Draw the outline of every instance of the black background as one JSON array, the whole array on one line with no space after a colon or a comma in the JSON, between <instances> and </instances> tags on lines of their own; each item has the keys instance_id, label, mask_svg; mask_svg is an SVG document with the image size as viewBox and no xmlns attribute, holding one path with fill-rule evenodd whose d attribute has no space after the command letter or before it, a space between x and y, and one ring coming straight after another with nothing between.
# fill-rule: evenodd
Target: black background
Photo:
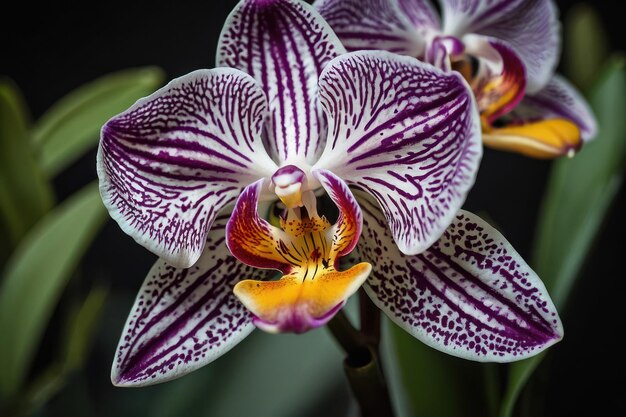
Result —
<instances>
[{"instance_id":1,"label":"black background","mask_svg":"<svg viewBox=\"0 0 626 417\"><path fill-rule=\"evenodd\" d=\"M115 4L111 2L84 2L74 5L51 3L45 6L16 5L23 10L12 13L2 11L0 74L7 75L19 85L35 118L73 88L109 72L134 66L157 65L166 70L168 80L199 68L213 67L216 44L224 19L236 2L227 0L169 4ZM579 415L584 410L594 410L594 415L613 415L626 412L623 348L618 339L626 328L623 309L625 289L622 265L625 225L626 199L623 187L570 302L571 308L563 314L566 336L563 342L553 348L551 371L543 375L547 404L544 415L557 416ZM466 203L466 209L489 215L523 256L529 259L533 233L550 163L508 154L486 150L477 181ZM93 268L112 278L112 288L123 287L136 292L154 257L121 232L113 222L109 223L87 256L86 270ZM95 151L57 178L55 185L61 198L95 179ZM626 50L621 2L595 2L611 41L611 50ZM557 1L561 14L566 15L573 2Z\"/></svg>"}]
</instances>

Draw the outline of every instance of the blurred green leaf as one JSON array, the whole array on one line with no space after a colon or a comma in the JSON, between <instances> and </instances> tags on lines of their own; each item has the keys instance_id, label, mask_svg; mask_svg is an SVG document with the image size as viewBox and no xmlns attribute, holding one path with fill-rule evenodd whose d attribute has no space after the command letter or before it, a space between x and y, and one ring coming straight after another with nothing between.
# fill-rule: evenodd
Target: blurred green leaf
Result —
<instances>
[{"instance_id":1,"label":"blurred green leaf","mask_svg":"<svg viewBox=\"0 0 626 417\"><path fill-rule=\"evenodd\" d=\"M204 376L206 384L197 385L182 378L167 392L162 393L153 403L149 414L153 416L200 415L219 417L239 416L278 417L304 416L319 400L346 384L342 369L343 355L325 330L321 329L300 335L285 334L271 335L258 331L254 333L233 350L205 369L197 371L192 379L199 380ZM344 416L346 411L336 404L332 413L323 413L327 416Z\"/></svg>"},{"instance_id":2,"label":"blurred green leaf","mask_svg":"<svg viewBox=\"0 0 626 417\"><path fill-rule=\"evenodd\" d=\"M107 120L131 106L136 100L151 93L162 84L164 77L163 71L155 67L125 70L105 76L75 90L55 104L36 124L32 133L40 166L46 175L53 177L98 143L100 129Z\"/></svg>"},{"instance_id":3,"label":"blurred green leaf","mask_svg":"<svg viewBox=\"0 0 626 417\"><path fill-rule=\"evenodd\" d=\"M50 212L35 225L22 241L7 264L0 290L0 332L3 341L0 345L0 397L6 397L16 392L21 386L28 371L46 325L62 291L86 251L107 217L101 201L97 183L92 183L81 190Z\"/></svg>"},{"instance_id":4,"label":"blurred green leaf","mask_svg":"<svg viewBox=\"0 0 626 417\"><path fill-rule=\"evenodd\" d=\"M484 364L475 363L461 359L455 358L431 348L413 337L393 323L389 323L390 331L395 349L397 365L393 367L398 371L401 384L392 384L392 388L396 385L401 385L397 388L404 390L400 407L409 409L404 415L448 417L458 417L480 415L486 416L484 409L488 409L483 388L484 378L482 374Z\"/></svg>"},{"instance_id":5,"label":"blurred green leaf","mask_svg":"<svg viewBox=\"0 0 626 417\"><path fill-rule=\"evenodd\" d=\"M590 103L598 119L599 131L597 138L585 146L574 158L555 161L548 184L540 218L534 256L534 265L549 290L557 306L562 308L569 294L570 290L603 220L612 200L622 183L626 159L626 77L624 58L615 58L610 62L599 83L591 94Z\"/></svg>"},{"instance_id":6,"label":"blurred green leaf","mask_svg":"<svg viewBox=\"0 0 626 417\"><path fill-rule=\"evenodd\" d=\"M584 3L578 3L570 10L565 19L564 52L564 64L568 78L585 92L591 87L608 56L609 45L607 35L604 29L604 25L595 9L591 5Z\"/></svg>"},{"instance_id":7,"label":"blurred green leaf","mask_svg":"<svg viewBox=\"0 0 626 417\"><path fill-rule=\"evenodd\" d=\"M588 144L571 160L565 159L555 161L548 184L543 207L540 216L534 256L535 269L546 285L558 309L563 311L572 288L610 206L623 181L626 158L626 77L624 58L619 57L612 60L591 95L590 103L598 119L599 133L596 139ZM507 389L500 413L502 417L510 416L521 389L544 356L539 356L528 360L512 364Z\"/></svg>"},{"instance_id":8,"label":"blurred green leaf","mask_svg":"<svg viewBox=\"0 0 626 417\"><path fill-rule=\"evenodd\" d=\"M82 367L88 355L90 346L108 294L108 289L104 287L93 288L80 306L75 306L69 314L69 324L66 336L63 340L66 342L64 350L64 371L68 372Z\"/></svg>"},{"instance_id":9,"label":"blurred green leaf","mask_svg":"<svg viewBox=\"0 0 626 417\"><path fill-rule=\"evenodd\" d=\"M0 79L0 228L3 240L7 239L7 251L12 250L23 236L38 219L51 208L54 202L54 195L50 185L41 173L35 162L29 141L27 123L28 117L22 96L17 87L9 79Z\"/></svg>"}]
</instances>

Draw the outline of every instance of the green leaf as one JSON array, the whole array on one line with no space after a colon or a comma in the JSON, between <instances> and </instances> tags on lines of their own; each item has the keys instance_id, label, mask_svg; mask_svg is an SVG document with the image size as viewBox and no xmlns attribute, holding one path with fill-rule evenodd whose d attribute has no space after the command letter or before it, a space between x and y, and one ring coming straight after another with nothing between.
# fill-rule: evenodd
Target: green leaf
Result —
<instances>
[{"instance_id":1,"label":"green leaf","mask_svg":"<svg viewBox=\"0 0 626 417\"><path fill-rule=\"evenodd\" d=\"M64 349L64 373L81 368L84 364L88 354L90 346L108 294L108 289L104 287L93 288L80 306L75 306L69 315L69 324L66 335L64 339L66 343Z\"/></svg>"},{"instance_id":2,"label":"green leaf","mask_svg":"<svg viewBox=\"0 0 626 417\"><path fill-rule=\"evenodd\" d=\"M183 378L167 393L163 393L154 403L150 415L155 416L188 415L225 416L261 416L284 417L306 415L320 398L330 394L345 382L342 367L343 359L339 349L323 328L300 335L285 334L271 335L257 331L229 353L210 365L208 369L197 371L196 380L200 379L204 373L210 389L193 386ZM335 410L329 415L341 415L341 410Z\"/></svg>"},{"instance_id":3,"label":"green leaf","mask_svg":"<svg viewBox=\"0 0 626 417\"><path fill-rule=\"evenodd\" d=\"M604 26L598 14L592 6L584 3L575 4L565 18L564 53L564 65L569 79L586 92L592 85L607 59L609 46L608 39Z\"/></svg>"},{"instance_id":4,"label":"green leaf","mask_svg":"<svg viewBox=\"0 0 626 417\"><path fill-rule=\"evenodd\" d=\"M626 108L626 75L623 58L615 58L610 63L597 87L591 95L590 103L598 119L599 133L596 139L584 145L583 149L572 160L562 159L555 162L549 180L539 223L534 256L534 266L548 288L557 307L563 307L578 273L611 203L622 181L626 162L626 119L624 115Z\"/></svg>"},{"instance_id":5,"label":"green leaf","mask_svg":"<svg viewBox=\"0 0 626 417\"><path fill-rule=\"evenodd\" d=\"M4 271L2 285L0 289L0 332L3 341L0 346L0 397L7 397L19 390L29 369L45 328L63 289L79 263L81 258L108 216L101 202L97 183L92 183L72 196L41 219L25 237L8 262Z\"/></svg>"},{"instance_id":6,"label":"green leaf","mask_svg":"<svg viewBox=\"0 0 626 417\"><path fill-rule=\"evenodd\" d=\"M98 143L100 129L107 120L131 106L136 100L151 93L162 84L164 76L162 69L154 67L131 69L107 75L75 90L55 104L36 124L32 133L34 143L37 148L38 161L44 173L50 177L56 175Z\"/></svg>"},{"instance_id":7,"label":"green leaf","mask_svg":"<svg viewBox=\"0 0 626 417\"><path fill-rule=\"evenodd\" d=\"M392 337L392 345L395 349L390 356L394 356L397 363L389 367L388 373L392 390L402 389L403 393L392 393L396 398L395 403L402 415L411 416L461 417L487 414L483 411L488 408L483 388L484 377L482 373L485 365L456 358L431 348L413 337L396 325L388 322L389 332Z\"/></svg>"},{"instance_id":8,"label":"green leaf","mask_svg":"<svg viewBox=\"0 0 626 417\"><path fill-rule=\"evenodd\" d=\"M11 252L23 236L38 219L52 207L54 200L54 195L50 185L41 173L35 162L29 142L27 122L28 118L26 109L21 94L15 85L9 79L0 79L0 230L7 246L5 251Z\"/></svg>"},{"instance_id":9,"label":"green leaf","mask_svg":"<svg viewBox=\"0 0 626 417\"><path fill-rule=\"evenodd\" d=\"M572 288L615 196L623 181L626 162L626 84L625 59L616 57L608 64L608 68L592 93L590 103L598 119L599 133L596 139L588 144L571 160L562 159L555 162L550 177L539 222L534 257L535 269L546 285L558 309L563 311ZM500 413L502 417L510 416L521 389L543 357L542 355L512 365L507 389Z\"/></svg>"}]
</instances>

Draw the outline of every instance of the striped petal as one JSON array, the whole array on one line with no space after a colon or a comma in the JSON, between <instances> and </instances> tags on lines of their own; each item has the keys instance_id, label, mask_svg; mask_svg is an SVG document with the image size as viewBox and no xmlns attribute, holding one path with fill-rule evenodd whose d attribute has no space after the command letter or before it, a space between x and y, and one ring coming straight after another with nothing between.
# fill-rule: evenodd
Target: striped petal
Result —
<instances>
[{"instance_id":1,"label":"striped petal","mask_svg":"<svg viewBox=\"0 0 626 417\"><path fill-rule=\"evenodd\" d=\"M401 10L413 24L415 29L419 30L424 28L435 29L440 29L440 21L436 11L432 4L429 0L396 0Z\"/></svg>"},{"instance_id":2,"label":"striped petal","mask_svg":"<svg viewBox=\"0 0 626 417\"><path fill-rule=\"evenodd\" d=\"M547 84L553 74L558 60L560 45L560 25L558 21L558 13L551 0L440 0L442 7L445 34L455 36L473 33L493 37L507 42L520 57L526 68L528 79L528 92L535 92Z\"/></svg>"},{"instance_id":3,"label":"striped petal","mask_svg":"<svg viewBox=\"0 0 626 417\"><path fill-rule=\"evenodd\" d=\"M305 164L314 162L322 149L326 128L317 96L317 80L324 66L332 59L345 51L339 40L324 20L312 6L298 0L242 0L231 13L224 26L218 47L217 60L218 66L237 68L253 76L262 86L268 98L270 113L270 119L267 131L268 147L281 164Z\"/></svg>"},{"instance_id":4,"label":"striped petal","mask_svg":"<svg viewBox=\"0 0 626 417\"><path fill-rule=\"evenodd\" d=\"M254 315L254 323L260 328L269 332L290 332L301 333L325 324L341 309L347 299L363 284L371 269L368 263L357 264L346 271L338 270L340 258L346 255L353 249L360 234L362 219L360 209L346 184L330 172L322 170L314 173L340 211L338 221L332 227L325 217L318 217L312 209L304 216L299 208L291 209L281 221L282 230L273 226L258 216L256 209L263 181L257 182L246 188L239 198L227 227L227 243L234 256L251 266L278 269L284 274L278 281L260 282L253 278L239 282L234 289L236 295Z\"/></svg>"},{"instance_id":5,"label":"striped petal","mask_svg":"<svg viewBox=\"0 0 626 417\"><path fill-rule=\"evenodd\" d=\"M244 186L261 177L270 175L277 167L264 150L261 138L262 125L267 113L267 104L262 90L251 77L237 70L221 68L197 71L175 80L149 97L140 100L125 112L109 120L103 127L97 161L102 198L111 215L119 224L121 228L138 242L173 265L187 267L195 263L202 252L208 231L216 216L223 207L234 200Z\"/></svg>"},{"instance_id":6,"label":"striped petal","mask_svg":"<svg viewBox=\"0 0 626 417\"><path fill-rule=\"evenodd\" d=\"M364 215L363 237L357 245L362 258L373 265L372 273L364 287L376 305L410 334L433 348L458 357L483 362L507 362L523 359L536 354L559 341L563 335L563 329L557 312L542 282L499 232L471 213L460 211L442 237L430 248L420 255L404 256L394 245L376 203L358 195Z\"/></svg>"},{"instance_id":7,"label":"striped petal","mask_svg":"<svg viewBox=\"0 0 626 417\"><path fill-rule=\"evenodd\" d=\"M580 130L582 140L586 142L594 138L597 131L597 124L596 119L591 109L586 101L578 91L565 79L559 75L555 75L548 84L548 85L536 94L526 95L520 104L514 111L512 116L516 123L549 119L564 119L573 122Z\"/></svg>"},{"instance_id":8,"label":"striped petal","mask_svg":"<svg viewBox=\"0 0 626 417\"><path fill-rule=\"evenodd\" d=\"M116 353L111 377L114 384L120 386L141 386L154 384L180 377L201 367L220 357L247 336L254 328L250 315L233 293L233 287L240 278L253 276L257 279L266 279L271 274L267 271L257 270L243 264L231 256L225 244L224 231L228 216L220 216L215 222L208 236L205 250L197 263L189 269L176 268L161 260L157 261L143 283L123 331Z\"/></svg>"},{"instance_id":9,"label":"striped petal","mask_svg":"<svg viewBox=\"0 0 626 417\"><path fill-rule=\"evenodd\" d=\"M317 0L314 5L323 17L331 26L348 51L367 50L383 50L416 57L424 54L425 42L423 37L415 28L413 23L407 18L407 14L400 7L400 3L410 3L406 1L400 2L393 0Z\"/></svg>"},{"instance_id":10,"label":"striped petal","mask_svg":"<svg viewBox=\"0 0 626 417\"><path fill-rule=\"evenodd\" d=\"M522 62L511 48L502 42L494 39L483 39L472 42L469 52L481 58L479 73L472 84L480 114L487 129L493 124L496 119L514 109L524 96L526 85L526 73ZM488 56L492 55L491 51L497 55L498 62L494 63ZM496 66L498 67L498 72L493 73Z\"/></svg>"},{"instance_id":11,"label":"striped petal","mask_svg":"<svg viewBox=\"0 0 626 417\"><path fill-rule=\"evenodd\" d=\"M409 254L422 252L438 239L458 211L474 181L482 152L479 120L472 93L458 73L445 73L415 59L383 52L356 52L339 57L328 66L320 78L321 101L329 121L329 136L324 153L316 167L330 170L348 182L369 192L380 202L396 242L402 252Z\"/></svg>"}]
</instances>

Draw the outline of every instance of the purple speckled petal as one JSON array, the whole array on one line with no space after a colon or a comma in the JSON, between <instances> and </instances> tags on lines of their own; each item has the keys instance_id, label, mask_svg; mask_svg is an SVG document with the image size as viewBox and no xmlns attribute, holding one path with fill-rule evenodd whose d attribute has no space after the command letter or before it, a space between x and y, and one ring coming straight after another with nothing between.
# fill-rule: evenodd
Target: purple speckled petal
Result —
<instances>
[{"instance_id":1,"label":"purple speckled petal","mask_svg":"<svg viewBox=\"0 0 626 417\"><path fill-rule=\"evenodd\" d=\"M516 121L521 122L540 120L554 118L563 118L571 121L577 125L581 131L583 141L589 141L595 137L597 130L597 124L596 119L591 109L586 101L582 96L569 82L559 75L555 75L546 87L535 94L525 96L521 103L517 106L511 115Z\"/></svg>"},{"instance_id":2,"label":"purple speckled petal","mask_svg":"<svg viewBox=\"0 0 626 417\"><path fill-rule=\"evenodd\" d=\"M367 50L386 50L392 52L416 57L424 54L425 42L423 37L414 27L412 22L407 19L406 13L401 10L396 0L318 0L314 5L330 25L341 40L348 51Z\"/></svg>"},{"instance_id":3,"label":"purple speckled petal","mask_svg":"<svg viewBox=\"0 0 626 417\"><path fill-rule=\"evenodd\" d=\"M551 0L439 0L442 6L444 33L448 35L459 36L472 33L494 37L507 42L520 57L526 68L528 80L528 92L536 92L548 83L557 65L560 47L560 26L556 8Z\"/></svg>"},{"instance_id":4,"label":"purple speckled petal","mask_svg":"<svg viewBox=\"0 0 626 417\"><path fill-rule=\"evenodd\" d=\"M242 277L269 278L268 272L246 266L231 256L224 242L224 228L229 216L223 215L217 218L208 236L205 250L197 263L189 269L176 268L161 260L157 261L143 283L123 331L116 353L111 376L113 384L120 386L141 386L154 384L180 377L209 363L221 356L246 337L254 328L250 314L233 294L233 287Z\"/></svg>"},{"instance_id":5,"label":"purple speckled petal","mask_svg":"<svg viewBox=\"0 0 626 417\"><path fill-rule=\"evenodd\" d=\"M235 199L243 186L263 176L271 175L277 167L264 150L261 137L262 124L267 112L267 104L262 90L250 76L234 69L221 68L193 72L172 82L149 97L140 100L128 110L108 121L102 131L97 163L102 198L112 217L120 224L121 228L139 243L174 265L184 267L193 265L202 252L208 230L219 210Z\"/></svg>"},{"instance_id":6,"label":"purple speckled petal","mask_svg":"<svg viewBox=\"0 0 626 417\"><path fill-rule=\"evenodd\" d=\"M482 152L480 125L473 95L458 73L446 73L412 58L379 51L349 53L334 60L323 73L320 79L321 101L329 121L329 135L325 151L315 167L329 169L350 184L366 190L380 202L396 242L403 253L412 254L422 252L438 239L458 211L474 181Z\"/></svg>"},{"instance_id":7,"label":"purple speckled petal","mask_svg":"<svg viewBox=\"0 0 626 417\"><path fill-rule=\"evenodd\" d=\"M273 155L286 164L313 163L321 151L326 134L326 126L317 95L317 80L324 66L332 59L346 50L330 27L312 6L298 0L243 0L235 8L225 23L218 46L217 59L218 66L237 68L248 73L260 82L268 98L270 117L267 127L267 147Z\"/></svg>"},{"instance_id":8,"label":"purple speckled petal","mask_svg":"<svg viewBox=\"0 0 626 417\"><path fill-rule=\"evenodd\" d=\"M563 335L563 329L557 312L542 282L499 232L471 213L460 211L439 241L421 255L405 256L397 250L386 227L377 204L360 193L358 197L364 214L363 236L358 245L361 260L370 262L374 268L364 287L371 298L392 320L413 336L434 348L452 355L476 361L505 362L523 359L536 354L559 341Z\"/></svg>"}]
</instances>

